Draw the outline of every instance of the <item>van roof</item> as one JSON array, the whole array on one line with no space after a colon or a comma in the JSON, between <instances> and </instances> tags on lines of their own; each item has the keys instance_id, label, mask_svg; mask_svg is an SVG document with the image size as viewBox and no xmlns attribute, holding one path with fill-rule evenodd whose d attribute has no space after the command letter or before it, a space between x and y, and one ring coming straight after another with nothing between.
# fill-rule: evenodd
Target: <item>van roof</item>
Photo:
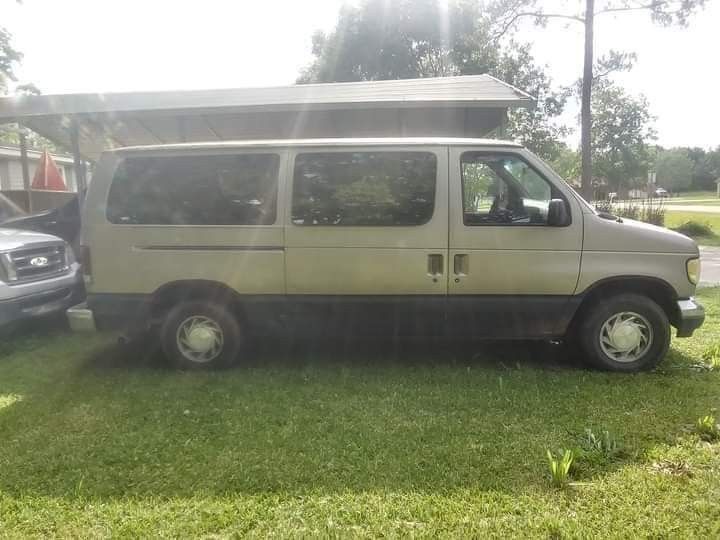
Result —
<instances>
[{"instance_id":1,"label":"van roof","mask_svg":"<svg viewBox=\"0 0 720 540\"><path fill-rule=\"evenodd\" d=\"M512 141L493 139L441 137L376 137L374 138L334 138L300 139L248 140L181 143L158 145L133 146L117 148L107 151L109 152L175 150L200 149L251 148L263 148L276 147L280 148L295 147L360 146L413 146L417 145L464 146L485 146L522 148L521 144Z\"/></svg>"}]
</instances>

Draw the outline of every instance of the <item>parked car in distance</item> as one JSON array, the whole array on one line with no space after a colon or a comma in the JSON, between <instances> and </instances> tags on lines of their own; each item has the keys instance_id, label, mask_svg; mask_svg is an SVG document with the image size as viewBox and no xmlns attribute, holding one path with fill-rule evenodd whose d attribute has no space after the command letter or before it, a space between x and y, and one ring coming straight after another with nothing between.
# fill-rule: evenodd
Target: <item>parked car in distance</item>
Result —
<instances>
[{"instance_id":1,"label":"parked car in distance","mask_svg":"<svg viewBox=\"0 0 720 540\"><path fill-rule=\"evenodd\" d=\"M72 248L61 239L50 235L35 232L12 229L0 228L0 327L25 319L61 312L84 299L84 290L80 265L76 262Z\"/></svg>"},{"instance_id":2,"label":"parked car in distance","mask_svg":"<svg viewBox=\"0 0 720 540\"><path fill-rule=\"evenodd\" d=\"M156 333L167 357L180 367L193 368L225 364L240 358L247 337L284 333L340 337L388 333L394 337L438 335L494 339L567 339L580 347L583 357L599 368L632 372L657 366L669 347L671 325L680 337L690 336L704 321L704 310L693 298L700 271L698 247L691 239L666 229L598 213L543 162L523 147L506 141L443 138L337 139L184 144L116 149L100 158L85 204L82 235L84 268L88 285L88 302L67 311L75 329L113 328Z\"/></svg>"},{"instance_id":3,"label":"parked car in distance","mask_svg":"<svg viewBox=\"0 0 720 540\"><path fill-rule=\"evenodd\" d=\"M654 192L654 196L658 198L665 198L669 197L669 192L663 188L659 187L661 188L657 188Z\"/></svg>"}]
</instances>

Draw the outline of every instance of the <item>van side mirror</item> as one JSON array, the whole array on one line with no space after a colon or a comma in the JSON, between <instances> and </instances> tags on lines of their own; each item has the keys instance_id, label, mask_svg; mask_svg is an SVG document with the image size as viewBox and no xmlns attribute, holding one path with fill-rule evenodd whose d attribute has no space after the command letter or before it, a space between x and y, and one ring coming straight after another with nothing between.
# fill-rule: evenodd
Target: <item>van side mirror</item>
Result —
<instances>
[{"instance_id":1,"label":"van side mirror","mask_svg":"<svg viewBox=\"0 0 720 540\"><path fill-rule=\"evenodd\" d=\"M570 212L567 203L562 199L550 199L548 206L547 224L550 226L555 226L559 227L568 225L570 222Z\"/></svg>"}]
</instances>

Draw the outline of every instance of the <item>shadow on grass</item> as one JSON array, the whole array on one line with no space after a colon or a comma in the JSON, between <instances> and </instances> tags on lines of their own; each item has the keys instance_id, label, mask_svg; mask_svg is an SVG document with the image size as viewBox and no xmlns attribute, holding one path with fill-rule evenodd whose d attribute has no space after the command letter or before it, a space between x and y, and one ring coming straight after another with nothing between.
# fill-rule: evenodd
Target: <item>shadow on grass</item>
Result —
<instances>
[{"instance_id":1,"label":"shadow on grass","mask_svg":"<svg viewBox=\"0 0 720 540\"><path fill-rule=\"evenodd\" d=\"M482 366L489 369L512 369L531 368L551 370L582 368L582 362L576 358L562 345L539 341L509 341L499 342L477 341L453 341L445 339L399 339L382 337L375 339L284 339L254 340L247 345L237 363L216 372L263 368L277 368L290 369L314 366L331 368L345 366L404 366L409 367L432 366ZM91 371L134 368L143 369L173 370L166 362L155 339L147 337L130 343L120 344L112 342L86 359L77 369Z\"/></svg>"},{"instance_id":2,"label":"shadow on grass","mask_svg":"<svg viewBox=\"0 0 720 540\"><path fill-rule=\"evenodd\" d=\"M156 351L142 342L119 348L109 336L91 341L59 334L26 354L21 347L0 363L0 395L17 395L17 399L0 410L1 491L13 495L42 495L69 499L135 496L188 497L194 494L288 494L357 492L382 490L439 493L460 489L485 490L516 494L548 486L545 450L578 446L586 428L610 430L628 449L627 460L641 460L645 450L658 443L672 442L680 426L715 400L717 379L676 370L633 376L581 371L563 352L539 343L489 344L405 341L275 342L253 347L243 367L208 373L179 373L165 368ZM623 463L618 461L585 468L583 478L606 474ZM690 361L675 351L672 365Z\"/></svg>"}]
</instances>

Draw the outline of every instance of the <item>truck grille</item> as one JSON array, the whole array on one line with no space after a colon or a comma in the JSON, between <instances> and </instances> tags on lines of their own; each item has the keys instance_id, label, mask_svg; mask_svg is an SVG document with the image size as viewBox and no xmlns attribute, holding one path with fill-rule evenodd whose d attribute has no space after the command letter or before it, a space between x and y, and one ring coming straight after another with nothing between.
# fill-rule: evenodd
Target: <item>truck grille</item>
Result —
<instances>
[{"instance_id":1,"label":"truck grille","mask_svg":"<svg viewBox=\"0 0 720 540\"><path fill-rule=\"evenodd\" d=\"M3 261L5 267L9 284L40 280L61 275L70 271L66 256L64 244L54 244L41 247L34 246L22 248L3 254Z\"/></svg>"}]
</instances>

